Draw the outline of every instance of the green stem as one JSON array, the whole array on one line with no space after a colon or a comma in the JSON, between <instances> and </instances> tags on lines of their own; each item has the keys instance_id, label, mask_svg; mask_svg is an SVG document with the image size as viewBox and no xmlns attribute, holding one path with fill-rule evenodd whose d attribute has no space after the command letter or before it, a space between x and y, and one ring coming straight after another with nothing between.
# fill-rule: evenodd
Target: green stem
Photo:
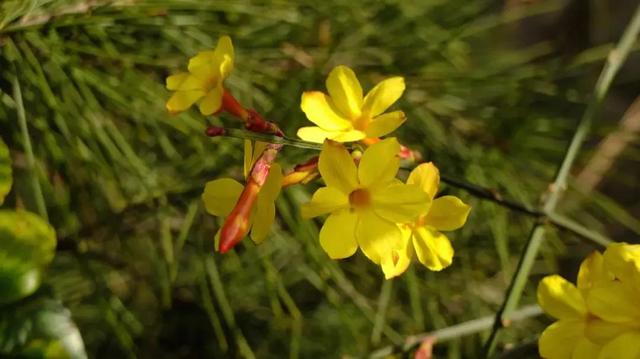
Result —
<instances>
[{"instance_id":1,"label":"green stem","mask_svg":"<svg viewBox=\"0 0 640 359\"><path fill-rule=\"evenodd\" d=\"M247 139L264 142L277 144L281 144L305 149L322 150L322 144L321 144L294 139L287 137L282 137L269 134L256 132L245 130L224 128L222 136L243 139Z\"/></svg>"},{"instance_id":2,"label":"green stem","mask_svg":"<svg viewBox=\"0 0 640 359\"><path fill-rule=\"evenodd\" d=\"M372 353L369 357L369 359L385 358L391 355L395 352L407 352L418 346L426 339L432 339L436 342L443 342L452 340L483 331L492 327L494 320L494 315L489 315L430 332L415 335L407 338L403 345L399 346L388 346L380 349ZM520 321L542 314L541 308L537 305L529 305L513 312L508 318L509 323Z\"/></svg>"},{"instance_id":3,"label":"green stem","mask_svg":"<svg viewBox=\"0 0 640 359\"><path fill-rule=\"evenodd\" d=\"M204 259L204 265L207 276L208 275L213 292L219 305L226 323L234 334L240 355L245 358L255 358L255 355L241 330L237 325L233 311L225 293L224 287L216 264L213 256L206 256Z\"/></svg>"},{"instance_id":4,"label":"green stem","mask_svg":"<svg viewBox=\"0 0 640 359\"><path fill-rule=\"evenodd\" d=\"M595 244L606 247L608 245L614 242L612 239L605 236L595 231L589 229L565 216L552 212L547 214L547 220L552 224L558 228L567 230L590 241Z\"/></svg>"},{"instance_id":5,"label":"green stem","mask_svg":"<svg viewBox=\"0 0 640 359\"><path fill-rule=\"evenodd\" d=\"M30 176L31 184L39 215L48 221L48 215L45 200L39 180L32 146L30 138L22 96L21 89L17 76L14 76L12 81L13 85L13 96L16 103L17 114L20 128L21 129L27 162L27 166ZM14 68L17 74L17 69Z\"/></svg>"},{"instance_id":6,"label":"green stem","mask_svg":"<svg viewBox=\"0 0 640 359\"><path fill-rule=\"evenodd\" d=\"M567 185L567 180L573 165L614 78L626 59L636 38L640 32L640 6L638 6L632 19L628 25L617 46L611 51L595 86L592 97L577 127L551 188L550 192L543 205L543 211L548 214L553 213ZM498 333L507 317L517 305L520 299L539 249L544 239L545 229L542 222L538 222L534 226L524 249L500 310L496 314L492 331L485 345L485 358L493 355L497 341Z\"/></svg>"},{"instance_id":7,"label":"green stem","mask_svg":"<svg viewBox=\"0 0 640 359\"><path fill-rule=\"evenodd\" d=\"M393 280L384 280L384 282L382 283L380 295L378 299L378 306L375 319L374 324L373 330L371 336L371 344L375 346L379 344L381 337L383 327L384 327L387 309L389 305L391 298L393 284Z\"/></svg>"}]
</instances>

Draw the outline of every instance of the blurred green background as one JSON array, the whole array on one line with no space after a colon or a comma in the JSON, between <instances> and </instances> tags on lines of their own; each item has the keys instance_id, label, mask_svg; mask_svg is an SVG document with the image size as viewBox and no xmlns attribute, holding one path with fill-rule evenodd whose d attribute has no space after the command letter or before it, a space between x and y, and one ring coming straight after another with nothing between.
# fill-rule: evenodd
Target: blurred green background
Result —
<instances>
[{"instance_id":1,"label":"blurred green background","mask_svg":"<svg viewBox=\"0 0 640 359\"><path fill-rule=\"evenodd\" d=\"M438 165L444 174L499 191L503 196L537 207L553 178L607 56L635 10L636 0L446 0L326 1L74 0L1 0L0 5L0 133L9 150L8 156L0 149L0 165L11 159L13 184L0 213L0 275L42 273L42 285L10 299L17 289L0 288L0 356L120 358L215 358L221 357L296 358L361 357L387 345L401 345L406 337L496 313L534 220L445 185L440 192L455 194L474 207L465 228L450 234L456 253L452 267L434 274L417 264L381 291L384 280L379 269L359 254L345 261L331 261L317 243L319 222L300 219L298 205L308 199L316 185L287 187L277 202L278 220L268 241L259 247L247 240L225 256L213 252L213 237L220 223L204 212L199 197L207 181L221 176L242 177L242 140L226 138L209 139L202 134L207 124L240 127L232 118L204 118L195 110L173 117L165 112L165 76L183 69L189 57L214 45L221 34L231 35L236 49L236 68L225 84L243 104L257 109L291 136L307 121L298 106L302 90L324 90L324 80L331 67L342 63L354 68L366 90L385 77L402 75L408 88L398 105L410 118L395 135ZM637 242L640 234L638 178L640 115L640 59L637 41L604 105L576 167L560 208L563 214L618 241ZM571 234L550 229L521 302L535 303L535 284L544 274L559 272L572 280L582 257L594 249ZM439 358L476 358L487 335L487 331L436 344L434 355ZM500 351L532 342L550 320L544 316L515 323L501 336ZM278 159L285 169L316 154L312 151L286 147ZM56 232L57 244L53 257L52 234L46 220ZM0 188L11 177L0 171ZM32 255L10 257L11 250ZM22 209L38 214L40 219L26 215Z\"/></svg>"}]
</instances>

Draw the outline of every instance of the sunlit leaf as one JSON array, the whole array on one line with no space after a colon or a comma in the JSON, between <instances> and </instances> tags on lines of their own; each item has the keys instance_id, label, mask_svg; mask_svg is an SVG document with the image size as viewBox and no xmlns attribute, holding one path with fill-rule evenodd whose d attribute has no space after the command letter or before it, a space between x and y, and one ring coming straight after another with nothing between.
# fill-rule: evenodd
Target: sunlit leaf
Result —
<instances>
[{"instance_id":1,"label":"sunlit leaf","mask_svg":"<svg viewBox=\"0 0 640 359\"><path fill-rule=\"evenodd\" d=\"M4 357L5 355L33 358L60 358L83 359L87 357L82 338L78 329L72 320L70 312L58 301L37 294L23 301L2 307L0 311L0 356Z\"/></svg>"},{"instance_id":2,"label":"sunlit leaf","mask_svg":"<svg viewBox=\"0 0 640 359\"><path fill-rule=\"evenodd\" d=\"M25 297L33 293L40 286L42 272L48 263L53 259L56 243L55 233L52 227L37 215L24 211L15 211L1 210L0 216L0 304L6 304Z\"/></svg>"}]
</instances>

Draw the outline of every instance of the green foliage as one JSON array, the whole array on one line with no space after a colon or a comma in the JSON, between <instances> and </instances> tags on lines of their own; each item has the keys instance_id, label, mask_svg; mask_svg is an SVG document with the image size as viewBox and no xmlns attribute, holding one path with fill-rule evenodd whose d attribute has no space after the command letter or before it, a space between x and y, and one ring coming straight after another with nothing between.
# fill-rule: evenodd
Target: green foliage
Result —
<instances>
[{"instance_id":1,"label":"green foliage","mask_svg":"<svg viewBox=\"0 0 640 359\"><path fill-rule=\"evenodd\" d=\"M71 313L61 305L58 301L46 298L47 296L37 294L23 301L2 308L0 312L0 355L14 355L23 358L60 358L79 359L86 358L83 342L79 332L71 318Z\"/></svg>"},{"instance_id":2,"label":"green foliage","mask_svg":"<svg viewBox=\"0 0 640 359\"><path fill-rule=\"evenodd\" d=\"M33 293L40 285L43 270L53 260L56 245L55 232L51 226L36 215L25 211L16 211L0 210L0 264L0 304L6 304L25 297Z\"/></svg>"},{"instance_id":3,"label":"green foliage","mask_svg":"<svg viewBox=\"0 0 640 359\"><path fill-rule=\"evenodd\" d=\"M0 206L4 201L5 197L11 189L12 181L12 175L9 151L5 143L0 138Z\"/></svg>"}]
</instances>

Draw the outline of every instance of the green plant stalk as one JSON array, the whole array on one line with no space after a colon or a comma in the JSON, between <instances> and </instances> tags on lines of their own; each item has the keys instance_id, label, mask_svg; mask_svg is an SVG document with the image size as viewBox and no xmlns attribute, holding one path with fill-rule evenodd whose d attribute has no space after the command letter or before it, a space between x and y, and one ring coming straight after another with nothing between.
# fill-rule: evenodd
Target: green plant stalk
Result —
<instances>
[{"instance_id":1,"label":"green plant stalk","mask_svg":"<svg viewBox=\"0 0 640 359\"><path fill-rule=\"evenodd\" d=\"M565 216L554 212L552 212L547 214L547 220L552 224L561 229L565 229L570 231L588 240L597 245L605 247L615 241L595 231L588 229L580 224Z\"/></svg>"},{"instance_id":2,"label":"green plant stalk","mask_svg":"<svg viewBox=\"0 0 640 359\"><path fill-rule=\"evenodd\" d=\"M202 305L209 319L210 323L213 328L216 338L217 344L223 352L223 353L227 353L229 346L224 333L221 322L213 306L213 298L211 297L210 290L207 284L206 277L206 273L203 272L199 277L199 283Z\"/></svg>"},{"instance_id":3,"label":"green plant stalk","mask_svg":"<svg viewBox=\"0 0 640 359\"><path fill-rule=\"evenodd\" d=\"M638 6L630 22L627 26L618 44L610 53L594 88L593 95L578 125L553 183L550 188L550 192L543 205L543 213L552 214L560 200L563 193L567 186L567 181L572 167L598 112L615 76L628 56L634 42L640 32L640 6ZM495 316L493 328L485 345L485 357L490 357L494 352L499 331L503 326L505 320L517 305L520 299L539 249L544 239L545 231L544 223L538 222L534 226L520 258L516 271L512 279L501 308Z\"/></svg>"},{"instance_id":4,"label":"green plant stalk","mask_svg":"<svg viewBox=\"0 0 640 359\"><path fill-rule=\"evenodd\" d=\"M393 284L393 280L384 280L382 284L380 294L378 300L377 310L373 328L371 336L370 341L373 346L378 345L381 339L382 332L385 322L386 315L387 311L391 298Z\"/></svg>"},{"instance_id":5,"label":"green plant stalk","mask_svg":"<svg viewBox=\"0 0 640 359\"><path fill-rule=\"evenodd\" d=\"M13 95L16 106L17 113L19 124L21 130L27 162L27 167L30 175L31 185L36 203L38 214L47 221L49 220L45 201L41 186L39 181L35 163L35 159L28 129L25 110L23 102L20 84L17 76L13 76Z\"/></svg>"},{"instance_id":6,"label":"green plant stalk","mask_svg":"<svg viewBox=\"0 0 640 359\"><path fill-rule=\"evenodd\" d=\"M375 359L387 357L395 352L408 352L421 344L424 340L431 339L437 343L449 341L465 336L478 333L490 328L493 324L494 320L494 315L487 316L475 319L430 332L414 335L407 338L402 346L388 346L377 350L369 355L368 359ZM537 305L529 305L512 312L508 319L510 323L521 321L542 314L542 309Z\"/></svg>"},{"instance_id":7,"label":"green plant stalk","mask_svg":"<svg viewBox=\"0 0 640 359\"><path fill-rule=\"evenodd\" d=\"M243 358L255 358L255 355L241 330L237 325L233 311L225 293L224 286L223 284L213 256L209 255L204 258L204 264L206 273L209 278L213 293L220 306L223 316L227 324L234 334L239 351Z\"/></svg>"}]
</instances>

